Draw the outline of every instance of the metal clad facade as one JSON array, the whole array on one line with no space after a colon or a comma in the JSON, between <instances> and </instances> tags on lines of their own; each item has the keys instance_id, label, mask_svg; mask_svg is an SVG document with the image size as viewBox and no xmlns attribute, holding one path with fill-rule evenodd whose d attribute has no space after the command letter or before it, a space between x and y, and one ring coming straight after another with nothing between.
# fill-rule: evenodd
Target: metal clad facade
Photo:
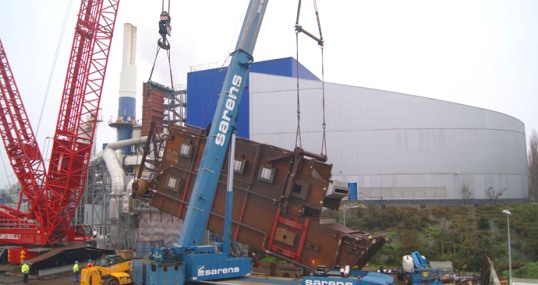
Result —
<instances>
[{"instance_id":1,"label":"metal clad facade","mask_svg":"<svg viewBox=\"0 0 538 285\"><path fill-rule=\"evenodd\" d=\"M187 124L200 127L205 128L211 123L218 99L219 94L226 74L227 68L216 68L188 73L187 83L188 87L188 96L187 109L190 110L186 120ZM250 72L256 72L279 75L295 78L298 72L300 78L319 80L316 76L292 58L283 58L279 59L253 63L250 67ZM238 121L236 125L237 133L239 137L249 138L250 134L249 107L250 103L249 88L250 83L247 81L240 104L241 104L238 115Z\"/></svg>"},{"instance_id":2,"label":"metal clad facade","mask_svg":"<svg viewBox=\"0 0 538 285\"><path fill-rule=\"evenodd\" d=\"M357 182L360 199L385 200L438 200L491 199L492 195L502 193L500 199L524 200L528 196L526 148L526 137L523 123L515 118L498 112L434 99L392 92L329 83L325 83L325 96L328 157L333 166L333 177L348 182ZM254 73L250 73L250 139L286 148L294 147L297 127L296 78ZM322 123L322 98L320 81L301 80L300 105L302 147L312 152L321 151ZM462 192L463 187L468 186L470 195Z\"/></svg>"},{"instance_id":3,"label":"metal clad facade","mask_svg":"<svg viewBox=\"0 0 538 285\"><path fill-rule=\"evenodd\" d=\"M329 162L333 164L333 178L357 184L359 199L457 201L465 198L488 200L488 195L502 193L500 199L524 200L528 197L528 186L525 126L520 120L499 112L418 96L339 84L325 83L325 97L327 142ZM265 143L293 150L296 142L297 119L296 62L291 58L252 63L249 81L242 100L238 124L238 135L261 143ZM300 123L302 147L310 152L321 153L322 133L322 83L305 68L299 65L300 83ZM209 124L223 79L218 79L223 70L214 69L188 73L188 124L205 127ZM469 194L463 194L465 186L469 188Z\"/></svg>"}]
</instances>

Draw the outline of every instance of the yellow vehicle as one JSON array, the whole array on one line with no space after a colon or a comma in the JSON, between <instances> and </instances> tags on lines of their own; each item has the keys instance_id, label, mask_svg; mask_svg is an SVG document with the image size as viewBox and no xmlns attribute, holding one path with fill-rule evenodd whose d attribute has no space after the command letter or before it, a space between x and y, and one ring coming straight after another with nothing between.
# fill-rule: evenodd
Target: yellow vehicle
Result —
<instances>
[{"instance_id":1,"label":"yellow vehicle","mask_svg":"<svg viewBox=\"0 0 538 285\"><path fill-rule=\"evenodd\" d=\"M118 255L107 255L95 261L94 266L83 268L81 272L80 279L81 285L113 285L132 284L131 273L132 269L131 260L127 260Z\"/></svg>"}]
</instances>

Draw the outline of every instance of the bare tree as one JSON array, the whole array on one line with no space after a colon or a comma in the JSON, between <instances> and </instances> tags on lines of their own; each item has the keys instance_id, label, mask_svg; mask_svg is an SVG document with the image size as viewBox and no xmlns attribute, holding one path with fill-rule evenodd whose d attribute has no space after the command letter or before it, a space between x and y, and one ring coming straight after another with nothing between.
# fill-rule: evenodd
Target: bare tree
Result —
<instances>
[{"instance_id":1,"label":"bare tree","mask_svg":"<svg viewBox=\"0 0 538 285\"><path fill-rule=\"evenodd\" d=\"M529 198L532 200L538 200L538 136L536 130L533 130L529 143L528 159L529 181Z\"/></svg>"},{"instance_id":2,"label":"bare tree","mask_svg":"<svg viewBox=\"0 0 538 285\"><path fill-rule=\"evenodd\" d=\"M462 198L464 205L467 205L469 202L474 196L472 191L470 188L469 184L468 184L464 182L461 189Z\"/></svg>"},{"instance_id":3,"label":"bare tree","mask_svg":"<svg viewBox=\"0 0 538 285\"><path fill-rule=\"evenodd\" d=\"M504 190L497 191L494 187L490 186L485 190L485 194L488 198L496 203L497 203L500 198L506 190L506 188L502 189Z\"/></svg>"}]
</instances>

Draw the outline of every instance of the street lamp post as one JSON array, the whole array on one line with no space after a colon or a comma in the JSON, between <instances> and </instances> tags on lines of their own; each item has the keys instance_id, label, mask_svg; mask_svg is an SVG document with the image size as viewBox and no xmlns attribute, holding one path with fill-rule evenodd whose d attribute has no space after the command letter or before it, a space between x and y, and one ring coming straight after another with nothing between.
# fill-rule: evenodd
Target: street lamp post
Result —
<instances>
[{"instance_id":1,"label":"street lamp post","mask_svg":"<svg viewBox=\"0 0 538 285\"><path fill-rule=\"evenodd\" d=\"M350 207L343 207L343 226L346 226L346 213L348 209L360 208L357 206L352 206Z\"/></svg>"},{"instance_id":2,"label":"street lamp post","mask_svg":"<svg viewBox=\"0 0 538 285\"><path fill-rule=\"evenodd\" d=\"M508 245L508 249L509 275L508 285L511 285L512 275L511 256L511 248L510 229L510 220L511 212L507 209L506 209L501 212L504 213L506 215L507 219L507 225Z\"/></svg>"}]
</instances>

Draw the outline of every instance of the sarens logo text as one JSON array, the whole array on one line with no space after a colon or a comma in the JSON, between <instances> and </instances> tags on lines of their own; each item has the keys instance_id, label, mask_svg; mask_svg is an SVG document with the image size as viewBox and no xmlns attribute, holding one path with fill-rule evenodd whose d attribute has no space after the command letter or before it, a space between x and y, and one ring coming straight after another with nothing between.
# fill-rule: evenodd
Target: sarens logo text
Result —
<instances>
[{"instance_id":1,"label":"sarens logo text","mask_svg":"<svg viewBox=\"0 0 538 285\"><path fill-rule=\"evenodd\" d=\"M218 268L212 269L205 269L205 266L199 266L197 271L197 275L198 277L205 276L213 276L223 274L239 273L241 268L237 267Z\"/></svg>"},{"instance_id":2,"label":"sarens logo text","mask_svg":"<svg viewBox=\"0 0 538 285\"><path fill-rule=\"evenodd\" d=\"M231 118L229 114L231 112L236 108L237 93L239 92L239 88L242 81L242 77L238 75L234 75L232 81L232 86L228 91L228 92L225 104L225 108L222 113L220 122L218 126L218 133L215 139L215 143L220 146L223 146L225 141L226 135L229 129Z\"/></svg>"},{"instance_id":3,"label":"sarens logo text","mask_svg":"<svg viewBox=\"0 0 538 285\"><path fill-rule=\"evenodd\" d=\"M310 280L306 279L304 284L307 285L353 285L356 283L352 282L346 281L326 280Z\"/></svg>"}]
</instances>

